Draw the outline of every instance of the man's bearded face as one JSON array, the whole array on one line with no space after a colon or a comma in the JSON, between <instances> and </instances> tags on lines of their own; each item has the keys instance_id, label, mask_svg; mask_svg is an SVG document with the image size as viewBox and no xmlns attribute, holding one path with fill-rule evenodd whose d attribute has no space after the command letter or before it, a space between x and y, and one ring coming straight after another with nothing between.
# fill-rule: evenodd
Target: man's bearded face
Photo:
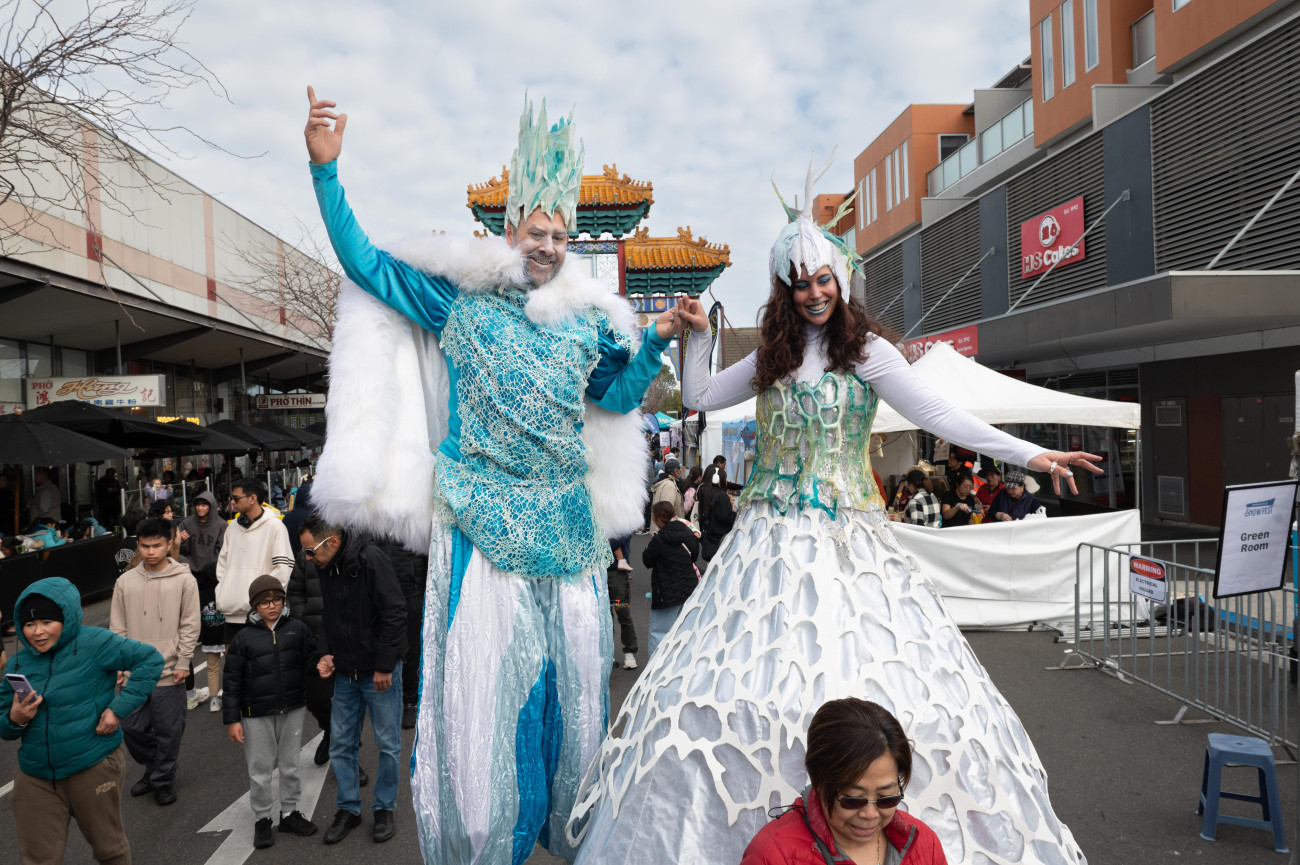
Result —
<instances>
[{"instance_id":1,"label":"man's bearded face","mask_svg":"<svg viewBox=\"0 0 1300 865\"><path fill-rule=\"evenodd\" d=\"M534 288L543 285L555 276L563 265L567 248L568 236L567 227L559 212L549 215L538 207L518 226L512 226L507 219L505 234L507 242L519 252L524 261L526 278Z\"/></svg>"}]
</instances>

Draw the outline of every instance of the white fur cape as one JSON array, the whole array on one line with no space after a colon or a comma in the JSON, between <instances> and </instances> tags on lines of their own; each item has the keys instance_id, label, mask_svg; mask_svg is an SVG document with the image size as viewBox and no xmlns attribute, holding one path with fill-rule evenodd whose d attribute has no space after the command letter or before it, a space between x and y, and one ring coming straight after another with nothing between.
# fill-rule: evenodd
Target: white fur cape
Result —
<instances>
[{"instance_id":1,"label":"white fur cape","mask_svg":"<svg viewBox=\"0 0 1300 865\"><path fill-rule=\"evenodd\" d=\"M311 495L316 508L328 521L397 540L414 551L428 551L433 513L434 454L447 434L449 384L445 358L434 336L345 279L340 293L330 361L327 436ZM639 409L620 416L586 401L582 436L588 455L587 483L597 523L608 538L625 535L642 525L648 455ZM421 234L388 250L399 260L454 282L462 293L485 293L525 284L521 257L503 239ZM636 348L633 311L627 302L591 278L564 267L550 282L530 293L524 312L537 324L556 323L596 307L605 312L613 328L632 337Z\"/></svg>"}]
</instances>

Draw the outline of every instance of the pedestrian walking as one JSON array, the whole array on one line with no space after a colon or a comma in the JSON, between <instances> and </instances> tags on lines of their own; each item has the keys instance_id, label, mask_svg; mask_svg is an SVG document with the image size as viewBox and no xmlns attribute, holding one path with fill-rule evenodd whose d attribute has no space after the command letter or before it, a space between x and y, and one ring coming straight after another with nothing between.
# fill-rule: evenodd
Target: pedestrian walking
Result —
<instances>
[{"instance_id":1,"label":"pedestrian walking","mask_svg":"<svg viewBox=\"0 0 1300 865\"><path fill-rule=\"evenodd\" d=\"M254 815L254 848L267 848L274 844L272 813L275 802L271 783L273 770L279 769L279 832L301 836L313 836L319 828L297 808L301 792L299 753L305 715L305 670L318 661L320 654L310 628L285 611L286 593L277 578L262 574L249 587L249 626L236 634L229 647L224 677L223 717L230 740L243 745L250 784L250 806Z\"/></svg>"},{"instance_id":2,"label":"pedestrian walking","mask_svg":"<svg viewBox=\"0 0 1300 865\"><path fill-rule=\"evenodd\" d=\"M125 777L126 755L120 723L148 699L163 671L163 658L154 647L119 636L106 629L84 626L80 594L68 580L56 577L39 580L22 591L15 606L18 650L5 666L5 673L23 675L33 691L24 699L18 699L8 679L0 680L0 740L20 740L18 764L10 797L17 837L17 857L21 865L49 865L63 860L69 821L75 819L97 862L109 865L130 865L131 853L121 815L121 792ZM117 689L118 670L131 673L120 693Z\"/></svg>"},{"instance_id":3,"label":"pedestrian walking","mask_svg":"<svg viewBox=\"0 0 1300 865\"><path fill-rule=\"evenodd\" d=\"M122 574L115 583L110 610L110 630L115 634L153 646L163 656L164 668L146 702L121 721L126 744L133 759L145 768L142 776L129 791L137 798L152 792L155 802L162 807L176 802L174 783L186 717L186 697L183 683L189 674L200 631L199 587L188 566L169 556L174 527L165 520L147 519L137 526L137 552L141 563Z\"/></svg>"},{"instance_id":4,"label":"pedestrian walking","mask_svg":"<svg viewBox=\"0 0 1300 865\"><path fill-rule=\"evenodd\" d=\"M188 565L198 585L200 606L200 646L206 661L207 688L192 695L195 702L208 699L210 712L221 711L221 668L224 651L224 618L216 608L216 567L227 527L226 522L220 518L218 503L215 494L205 490L198 495L194 502L194 513L181 522L178 533L180 560Z\"/></svg>"},{"instance_id":5,"label":"pedestrian walking","mask_svg":"<svg viewBox=\"0 0 1300 865\"><path fill-rule=\"evenodd\" d=\"M315 514L304 523L299 534L304 552L298 564L306 577L318 576L324 601L322 632L316 636L321 656L317 666L321 677L334 679L329 757L337 782L337 812L323 839L328 844L337 843L362 822L358 754L364 714L369 711L379 758L373 793L373 839L379 843L393 838L401 742L402 666L406 648L406 605L390 559L378 545L360 533L346 531Z\"/></svg>"},{"instance_id":6,"label":"pedestrian walking","mask_svg":"<svg viewBox=\"0 0 1300 865\"><path fill-rule=\"evenodd\" d=\"M659 502L652 507L652 514L657 530L642 553L643 564L651 570L651 606L648 645L649 655L653 657L660 642L667 633L698 584L700 575L694 563L700 553L700 540L690 523L679 517L668 502Z\"/></svg>"}]
</instances>

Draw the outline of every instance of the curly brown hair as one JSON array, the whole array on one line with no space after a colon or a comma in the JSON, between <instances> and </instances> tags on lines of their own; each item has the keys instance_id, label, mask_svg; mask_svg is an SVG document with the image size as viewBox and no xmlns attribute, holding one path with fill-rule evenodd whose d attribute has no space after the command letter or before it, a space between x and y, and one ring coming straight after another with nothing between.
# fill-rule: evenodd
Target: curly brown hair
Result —
<instances>
[{"instance_id":1,"label":"curly brown hair","mask_svg":"<svg viewBox=\"0 0 1300 865\"><path fill-rule=\"evenodd\" d=\"M771 295L761 309L760 343L757 353L756 373L750 383L756 392L762 392L798 369L803 360L805 348L805 321L799 314L792 299L793 285L799 274L792 266L790 274L791 286L773 275ZM827 371L846 371L866 359L869 335L881 335L882 328L855 299L845 301L840 297L825 327L825 340L828 359Z\"/></svg>"}]
</instances>

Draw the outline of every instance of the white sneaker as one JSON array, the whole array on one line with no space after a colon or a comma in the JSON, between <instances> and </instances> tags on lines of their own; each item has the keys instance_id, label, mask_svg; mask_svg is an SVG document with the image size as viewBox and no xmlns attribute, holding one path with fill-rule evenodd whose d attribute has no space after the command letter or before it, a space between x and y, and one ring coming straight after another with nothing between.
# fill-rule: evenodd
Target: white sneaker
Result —
<instances>
[{"instance_id":1,"label":"white sneaker","mask_svg":"<svg viewBox=\"0 0 1300 865\"><path fill-rule=\"evenodd\" d=\"M635 657L632 653L625 653L623 659L623 669L637 669L637 663Z\"/></svg>"},{"instance_id":2,"label":"white sneaker","mask_svg":"<svg viewBox=\"0 0 1300 865\"><path fill-rule=\"evenodd\" d=\"M211 699L209 703L209 709L210 713L220 712L222 709L222 699L219 695Z\"/></svg>"},{"instance_id":3,"label":"white sneaker","mask_svg":"<svg viewBox=\"0 0 1300 865\"><path fill-rule=\"evenodd\" d=\"M187 711L195 708L208 697L208 688L201 688L196 690L187 692Z\"/></svg>"},{"instance_id":4,"label":"white sneaker","mask_svg":"<svg viewBox=\"0 0 1300 865\"><path fill-rule=\"evenodd\" d=\"M625 559L619 559L616 566L618 570L627 571L633 571L633 566Z\"/></svg>"}]
</instances>

